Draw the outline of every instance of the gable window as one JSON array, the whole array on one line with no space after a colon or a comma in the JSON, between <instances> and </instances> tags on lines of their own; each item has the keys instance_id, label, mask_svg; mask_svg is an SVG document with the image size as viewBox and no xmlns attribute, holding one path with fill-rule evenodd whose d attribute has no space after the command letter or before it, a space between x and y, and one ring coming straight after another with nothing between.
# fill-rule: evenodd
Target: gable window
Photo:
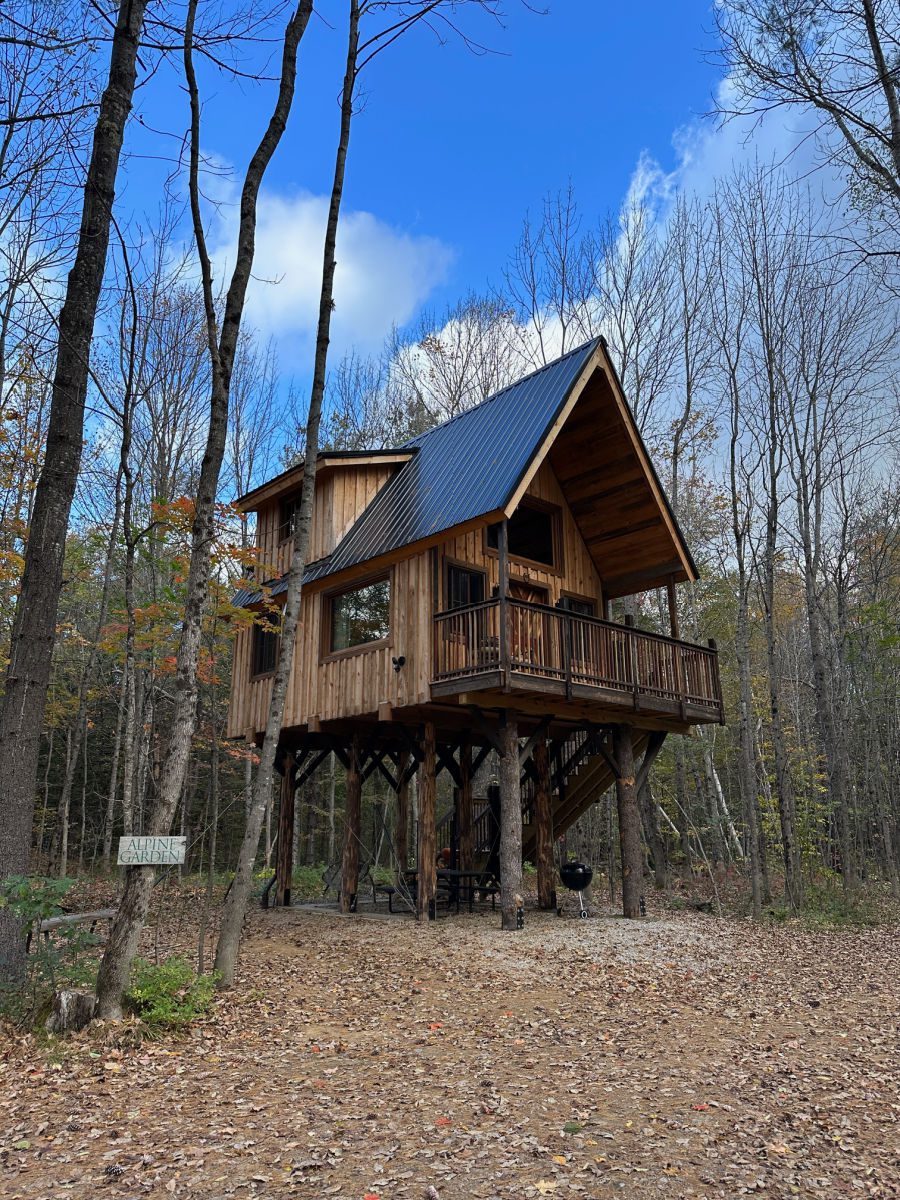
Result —
<instances>
[{"instance_id":1,"label":"gable window","mask_svg":"<svg viewBox=\"0 0 900 1200\"><path fill-rule=\"evenodd\" d=\"M376 642L386 640L390 632L391 578L387 576L327 598L327 606L330 611L328 625L329 633L328 652L334 653Z\"/></svg>"},{"instance_id":2,"label":"gable window","mask_svg":"<svg viewBox=\"0 0 900 1200\"><path fill-rule=\"evenodd\" d=\"M469 568L453 563L447 563L446 574L446 608L449 610L483 602L485 598L486 575L483 571Z\"/></svg>"},{"instance_id":3,"label":"gable window","mask_svg":"<svg viewBox=\"0 0 900 1200\"><path fill-rule=\"evenodd\" d=\"M251 675L254 677L271 673L275 670L280 640L279 635L273 627L271 617L267 617L261 622L254 623L252 627L251 656Z\"/></svg>"},{"instance_id":4,"label":"gable window","mask_svg":"<svg viewBox=\"0 0 900 1200\"><path fill-rule=\"evenodd\" d=\"M541 564L556 570L561 570L560 529L559 509L549 506L530 500L523 500L507 522L508 552L511 557ZM487 528L487 545L490 550L499 550L500 526L499 522Z\"/></svg>"},{"instance_id":5,"label":"gable window","mask_svg":"<svg viewBox=\"0 0 900 1200\"><path fill-rule=\"evenodd\" d=\"M563 594L558 603L558 607L564 610L580 616L585 616L592 617L596 615L596 606L594 601L587 598L567 594Z\"/></svg>"},{"instance_id":6,"label":"gable window","mask_svg":"<svg viewBox=\"0 0 900 1200\"><path fill-rule=\"evenodd\" d=\"M299 512L301 496L297 494L283 499L280 504L279 521L279 542L284 541L293 537L296 531L296 525Z\"/></svg>"}]
</instances>

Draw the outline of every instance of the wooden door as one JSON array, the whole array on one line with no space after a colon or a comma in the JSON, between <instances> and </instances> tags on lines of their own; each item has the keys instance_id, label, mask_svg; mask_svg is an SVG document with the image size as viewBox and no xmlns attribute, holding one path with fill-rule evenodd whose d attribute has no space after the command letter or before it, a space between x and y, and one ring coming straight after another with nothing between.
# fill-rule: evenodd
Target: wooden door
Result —
<instances>
[{"instance_id":1,"label":"wooden door","mask_svg":"<svg viewBox=\"0 0 900 1200\"><path fill-rule=\"evenodd\" d=\"M539 668L545 665L545 651L547 643L546 613L534 611L516 605L510 608L510 655L514 662ZM532 605L547 605L550 599L547 588L523 580L509 579L509 595L511 600Z\"/></svg>"}]
</instances>

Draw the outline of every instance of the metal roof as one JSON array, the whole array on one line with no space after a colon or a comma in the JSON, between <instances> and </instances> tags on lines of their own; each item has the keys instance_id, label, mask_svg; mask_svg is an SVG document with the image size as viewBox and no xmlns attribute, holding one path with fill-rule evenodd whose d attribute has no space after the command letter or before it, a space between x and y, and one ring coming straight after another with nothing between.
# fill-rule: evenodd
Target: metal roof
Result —
<instances>
[{"instance_id":1,"label":"metal roof","mask_svg":"<svg viewBox=\"0 0 900 1200\"><path fill-rule=\"evenodd\" d=\"M306 582L343 571L505 507L596 348L599 340L594 338L466 411L405 444L405 448L416 452L379 493L328 558L307 566Z\"/></svg>"}]
</instances>

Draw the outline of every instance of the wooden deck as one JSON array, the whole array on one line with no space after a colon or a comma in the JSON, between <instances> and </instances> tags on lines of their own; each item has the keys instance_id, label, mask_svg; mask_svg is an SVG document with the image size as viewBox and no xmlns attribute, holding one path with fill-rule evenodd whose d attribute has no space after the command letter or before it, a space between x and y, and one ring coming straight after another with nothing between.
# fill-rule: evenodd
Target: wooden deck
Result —
<instances>
[{"instance_id":1,"label":"wooden deck","mask_svg":"<svg viewBox=\"0 0 900 1200\"><path fill-rule=\"evenodd\" d=\"M434 618L434 673L431 688L433 698L487 689L535 692L572 699L594 700L604 705L678 717L682 720L713 723L725 721L716 646L702 646L558 608L509 599L495 599L437 614Z\"/></svg>"}]
</instances>

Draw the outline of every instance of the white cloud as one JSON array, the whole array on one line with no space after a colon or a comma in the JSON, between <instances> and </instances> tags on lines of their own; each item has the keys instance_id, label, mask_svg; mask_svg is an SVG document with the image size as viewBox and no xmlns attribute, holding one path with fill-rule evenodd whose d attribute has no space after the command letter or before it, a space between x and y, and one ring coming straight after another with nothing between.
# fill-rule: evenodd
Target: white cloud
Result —
<instances>
[{"instance_id":1,"label":"white cloud","mask_svg":"<svg viewBox=\"0 0 900 1200\"><path fill-rule=\"evenodd\" d=\"M337 241L332 347L338 352L352 345L364 351L377 349L393 325L408 322L446 276L453 257L452 249L435 237L404 233L367 211L343 211ZM260 196L253 277L248 294L247 320L265 335L272 335L278 343L280 361L289 368L308 366L315 335L320 292L323 244L329 199L303 191L288 195L267 191ZM229 220L227 228L220 226L213 257L226 272L233 253L233 223Z\"/></svg>"}]
</instances>

